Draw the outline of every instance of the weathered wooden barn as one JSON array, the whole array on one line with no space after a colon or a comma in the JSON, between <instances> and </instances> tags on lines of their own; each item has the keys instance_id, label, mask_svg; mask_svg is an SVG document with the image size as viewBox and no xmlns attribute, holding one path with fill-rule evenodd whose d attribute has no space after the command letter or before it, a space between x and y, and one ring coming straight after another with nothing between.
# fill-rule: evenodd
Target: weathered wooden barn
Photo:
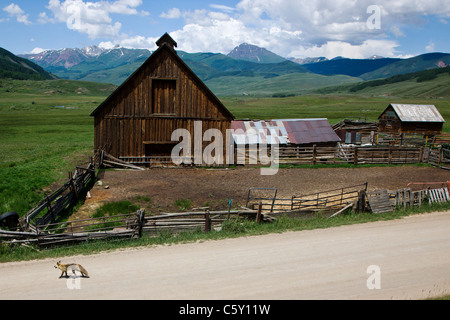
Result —
<instances>
[{"instance_id":1,"label":"weathered wooden barn","mask_svg":"<svg viewBox=\"0 0 450 320\"><path fill-rule=\"evenodd\" d=\"M420 134L426 136L433 136L441 133L445 120L434 105L423 105L401 104L390 104L379 117L379 131L389 133Z\"/></svg>"},{"instance_id":2,"label":"weathered wooden barn","mask_svg":"<svg viewBox=\"0 0 450 320\"><path fill-rule=\"evenodd\" d=\"M172 133L177 129L186 129L194 136L194 124L201 122L201 136L207 130L213 128L220 130L225 137L234 117L221 102L182 60L175 51L176 43L166 32L156 43L159 48L121 85L100 105L90 115L94 117L95 137L95 148L104 150L114 157L119 158L127 162L143 164L155 159L170 158L171 152L174 147L180 141L172 141ZM194 148L194 137L192 136L192 151ZM204 149L208 142L202 144Z\"/></svg>"}]
</instances>

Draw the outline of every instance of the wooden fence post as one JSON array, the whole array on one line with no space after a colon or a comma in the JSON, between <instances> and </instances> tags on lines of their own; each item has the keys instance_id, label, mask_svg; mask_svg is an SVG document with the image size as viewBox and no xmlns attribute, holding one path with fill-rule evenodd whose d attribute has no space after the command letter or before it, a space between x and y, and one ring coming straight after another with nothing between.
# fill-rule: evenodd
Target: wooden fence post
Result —
<instances>
[{"instance_id":1,"label":"wooden fence post","mask_svg":"<svg viewBox=\"0 0 450 320\"><path fill-rule=\"evenodd\" d=\"M76 201L80 200L79 199L79 196L76 183L75 182L75 181L71 172L69 172L70 182L70 184L74 193Z\"/></svg>"},{"instance_id":2,"label":"wooden fence post","mask_svg":"<svg viewBox=\"0 0 450 320\"><path fill-rule=\"evenodd\" d=\"M441 164L442 158L443 149L442 146L439 150L438 159L438 166L442 165Z\"/></svg>"},{"instance_id":3,"label":"wooden fence post","mask_svg":"<svg viewBox=\"0 0 450 320\"><path fill-rule=\"evenodd\" d=\"M316 164L317 148L315 144L313 145L312 154L312 164L314 165Z\"/></svg>"},{"instance_id":4,"label":"wooden fence post","mask_svg":"<svg viewBox=\"0 0 450 320\"><path fill-rule=\"evenodd\" d=\"M140 238L142 237L142 233L143 227L145 223L145 210L142 209L137 212L138 222L137 220L138 233L138 237Z\"/></svg>"},{"instance_id":5,"label":"wooden fence post","mask_svg":"<svg viewBox=\"0 0 450 320\"><path fill-rule=\"evenodd\" d=\"M261 218L262 206L262 202L259 202L257 214L256 219L257 223L261 223Z\"/></svg>"},{"instance_id":6,"label":"wooden fence post","mask_svg":"<svg viewBox=\"0 0 450 320\"><path fill-rule=\"evenodd\" d=\"M207 232L211 231L211 222L209 208L207 211L206 209L205 216L205 229L204 227L205 232Z\"/></svg>"},{"instance_id":7,"label":"wooden fence post","mask_svg":"<svg viewBox=\"0 0 450 320\"><path fill-rule=\"evenodd\" d=\"M357 212L364 212L366 207L366 191L364 190L360 190L358 193L357 208Z\"/></svg>"},{"instance_id":8,"label":"wooden fence post","mask_svg":"<svg viewBox=\"0 0 450 320\"><path fill-rule=\"evenodd\" d=\"M392 147L389 147L388 162L388 164L391 164L392 162Z\"/></svg>"},{"instance_id":9,"label":"wooden fence post","mask_svg":"<svg viewBox=\"0 0 450 320\"><path fill-rule=\"evenodd\" d=\"M358 163L358 148L356 147L354 147L354 165L357 165Z\"/></svg>"}]
</instances>

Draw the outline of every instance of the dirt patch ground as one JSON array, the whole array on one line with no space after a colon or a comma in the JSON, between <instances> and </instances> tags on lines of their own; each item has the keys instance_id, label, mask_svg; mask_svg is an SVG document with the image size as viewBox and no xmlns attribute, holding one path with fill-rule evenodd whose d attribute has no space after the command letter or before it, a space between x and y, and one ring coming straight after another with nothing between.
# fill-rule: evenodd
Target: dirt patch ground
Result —
<instances>
[{"instance_id":1,"label":"dirt patch ground","mask_svg":"<svg viewBox=\"0 0 450 320\"><path fill-rule=\"evenodd\" d=\"M90 193L91 197L80 209L79 217L84 216L91 212L103 202L125 200L129 200L140 205L150 212L179 212L180 208L175 204L176 200L189 199L193 207L210 206L211 210L225 209L228 205L228 200L232 199L233 209L245 205L249 188L253 187L266 188L277 188L279 198L289 198L294 195L299 196L368 182L368 190L387 189L393 190L406 187L410 182L440 182L450 180L450 171L430 167L399 166L395 167L343 168L293 169L280 169L276 175L270 176L262 176L258 168L215 169L191 168L167 169L149 169L144 171L128 170L109 170L99 173L99 179L102 185L96 184Z\"/></svg>"}]
</instances>

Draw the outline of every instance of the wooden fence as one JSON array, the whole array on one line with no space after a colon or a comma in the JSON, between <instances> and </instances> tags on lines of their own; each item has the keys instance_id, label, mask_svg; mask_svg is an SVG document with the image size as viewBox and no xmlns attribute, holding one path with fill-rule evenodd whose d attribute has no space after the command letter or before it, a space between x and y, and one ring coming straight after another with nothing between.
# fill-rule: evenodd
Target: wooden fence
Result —
<instances>
[{"instance_id":1,"label":"wooden fence","mask_svg":"<svg viewBox=\"0 0 450 320\"><path fill-rule=\"evenodd\" d=\"M95 171L92 159L86 168L80 167L77 166L74 172L69 174L69 180L57 190L50 195L44 198L33 208L22 217L19 221L20 226L22 230L30 230L30 228L35 232L35 228L44 229L49 224L53 222L68 209L78 202L90 189L95 181Z\"/></svg>"},{"instance_id":2,"label":"wooden fence","mask_svg":"<svg viewBox=\"0 0 450 320\"><path fill-rule=\"evenodd\" d=\"M306 164L310 165L323 164L341 164L348 163L356 165L363 164L402 164L429 163L437 166L450 165L450 150L442 148L420 147L407 147L394 145L389 147L383 146L360 147L354 146L339 145L331 147L313 145L309 147L291 146L279 146L277 155L273 156L279 164L288 164L295 165ZM127 167L137 169L142 168L142 166L151 167L171 167L175 166L170 156L136 157L125 157L115 158L100 149L96 151L99 166L109 167ZM266 162L270 162L271 150L270 146L264 150L267 154L260 155L260 149L253 147L246 147L248 148L235 150L235 156L234 163L225 163L213 164L212 166L247 165L267 165L267 163L261 163L262 158ZM176 160L190 160L190 163L195 163L193 157L183 157ZM204 163L196 166L210 166Z\"/></svg>"},{"instance_id":3,"label":"wooden fence","mask_svg":"<svg viewBox=\"0 0 450 320\"><path fill-rule=\"evenodd\" d=\"M419 207L425 204L441 203L450 201L450 196L448 187L444 187L440 188L430 188L415 190L409 188L405 188L392 191L388 190L378 190L367 193L370 210L374 213L383 213L392 211L396 208L405 207L403 208L416 206Z\"/></svg>"},{"instance_id":4,"label":"wooden fence","mask_svg":"<svg viewBox=\"0 0 450 320\"><path fill-rule=\"evenodd\" d=\"M346 147L342 146L330 147L284 147L279 149L279 164L312 164L310 165L322 164L351 163L356 165L361 164L402 164L428 162L426 161L435 154L434 149L419 147ZM436 163L440 163L441 159L437 159Z\"/></svg>"},{"instance_id":5,"label":"wooden fence","mask_svg":"<svg viewBox=\"0 0 450 320\"><path fill-rule=\"evenodd\" d=\"M362 195L361 192L365 192L367 189L368 183L343 187L315 193L299 196L293 196L289 198L281 198L277 197L277 189L273 188L250 188L248 193L246 206L254 210L261 202L263 212L285 211L308 212L326 211L337 210L350 204L352 204L357 200L361 200Z\"/></svg>"},{"instance_id":6,"label":"wooden fence","mask_svg":"<svg viewBox=\"0 0 450 320\"><path fill-rule=\"evenodd\" d=\"M261 221L261 210L250 210L245 208L241 210L217 211L213 211L205 210L200 212L167 213L155 215L146 215L145 210L139 210L134 213L93 218L69 221L49 223L45 226L45 230L38 228L34 228L34 231L14 231L0 230L0 240L5 243L21 244L22 243L30 243L35 244L40 247L46 247L59 245L72 244L94 240L105 240L132 239L141 238L144 234L153 235L166 232L173 233L178 233L184 231L201 231L208 232L220 228L224 221L231 218L240 218L251 219Z\"/></svg>"},{"instance_id":7,"label":"wooden fence","mask_svg":"<svg viewBox=\"0 0 450 320\"><path fill-rule=\"evenodd\" d=\"M356 165L363 164L400 164L429 163L435 165L450 164L450 150L441 148L419 147L404 147L400 146L382 147L378 146L370 147L361 147L338 145L334 147L314 146L309 147L289 146L279 146L277 155L279 164L290 164L294 165L305 164L311 165L322 164L341 164L348 163ZM261 165L258 156L258 150L247 148L244 154L242 150L240 157L245 160L245 165L252 164ZM271 148L266 148L270 152Z\"/></svg>"},{"instance_id":8,"label":"wooden fence","mask_svg":"<svg viewBox=\"0 0 450 320\"><path fill-rule=\"evenodd\" d=\"M373 213L380 213L392 211L395 207L418 206L428 203L450 201L450 196L447 187L442 188L413 191L409 188L401 189L394 191L383 191L367 192L367 183L358 185L336 189L288 199L278 199L276 189L252 188L249 192L248 205L257 209L245 208L238 210L210 211L207 207L202 211L175 213L164 213L156 215L146 215L145 209L133 213L69 221L49 223L43 228L36 227L33 231L14 231L0 230L0 240L4 243L16 244L31 243L41 247L64 245L96 240L137 239L146 234L152 236L162 233L177 233L185 231L200 231L207 232L220 229L226 219L250 219L259 222L273 219L280 214L303 213L315 213L323 211L331 214L330 218L352 207L360 211L370 208ZM254 192L261 191L267 192L268 198ZM376 195L373 199L368 195ZM366 207L366 200L370 205Z\"/></svg>"}]
</instances>

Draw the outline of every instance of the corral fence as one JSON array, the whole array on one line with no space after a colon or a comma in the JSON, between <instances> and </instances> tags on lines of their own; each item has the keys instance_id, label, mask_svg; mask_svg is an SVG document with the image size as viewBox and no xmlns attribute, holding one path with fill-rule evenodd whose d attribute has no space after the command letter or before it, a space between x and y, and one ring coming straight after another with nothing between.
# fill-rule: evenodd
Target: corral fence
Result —
<instances>
[{"instance_id":1,"label":"corral fence","mask_svg":"<svg viewBox=\"0 0 450 320\"><path fill-rule=\"evenodd\" d=\"M77 166L74 172L69 172L69 180L53 193L45 197L33 208L22 217L19 222L21 230L36 231L35 229L43 229L53 222L71 207L77 203L79 199L82 199L92 186L96 179L95 172L95 166L91 157L90 162L86 168Z\"/></svg>"},{"instance_id":2,"label":"corral fence","mask_svg":"<svg viewBox=\"0 0 450 320\"><path fill-rule=\"evenodd\" d=\"M29 243L35 244L39 247L45 247L68 244L72 244L94 240L103 240L136 239L141 237L146 234L152 236L162 233L179 233L185 231L202 231L207 232L219 229L225 220L232 218L237 219L253 219L260 222L263 219L261 210L251 210L244 208L241 210L235 210L213 211L206 209L201 212L165 213L154 215L148 215L143 208L133 213L77 220L53 223L46 224L45 229L35 228L35 231L14 231L0 230L0 238L2 242L14 244Z\"/></svg>"},{"instance_id":3,"label":"corral fence","mask_svg":"<svg viewBox=\"0 0 450 320\"><path fill-rule=\"evenodd\" d=\"M329 190L301 196L293 196L289 198L279 198L277 188L250 188L247 197L247 207L254 209L260 206L262 212L275 215L280 212L286 213L287 212L303 214L319 213L319 212L332 214L333 216L351 208L357 212L371 211L373 213L383 213L390 212L400 207L406 207L421 206L426 204L450 202L450 182L417 183L408 184L407 188L395 190L382 190L368 191L368 183Z\"/></svg>"},{"instance_id":4,"label":"corral fence","mask_svg":"<svg viewBox=\"0 0 450 320\"><path fill-rule=\"evenodd\" d=\"M443 148L419 147L403 147L399 146L385 147L363 147L339 145L335 147L329 147L315 146L309 147L287 146L279 148L279 164L307 164L311 165L322 164L335 164L350 163L355 165L362 164L401 164L428 163L439 166L450 163L450 150Z\"/></svg>"},{"instance_id":5,"label":"corral fence","mask_svg":"<svg viewBox=\"0 0 450 320\"><path fill-rule=\"evenodd\" d=\"M277 188L250 188L248 192L246 206L254 210L261 203L263 212L285 211L308 212L333 211L357 202L358 203L364 200L364 194L367 190L368 184L367 182L363 184L348 186L310 194L298 196L295 195L288 198L281 198L277 197Z\"/></svg>"},{"instance_id":6,"label":"corral fence","mask_svg":"<svg viewBox=\"0 0 450 320\"><path fill-rule=\"evenodd\" d=\"M408 188L400 189L392 191L390 190L379 190L371 192L367 194L370 210L374 213L383 213L392 211L396 208L419 207L423 205L430 205L434 203L450 202L449 187L443 187L441 188L431 188L415 190Z\"/></svg>"},{"instance_id":7,"label":"corral fence","mask_svg":"<svg viewBox=\"0 0 450 320\"><path fill-rule=\"evenodd\" d=\"M267 161L274 158L280 165L302 165L333 164L343 164L347 163L356 165L367 164L407 164L428 163L437 166L445 167L450 165L450 149L442 147L423 146L419 147L399 146L395 145L389 146L366 146L344 145L339 144L335 146L278 146L277 155L271 155L272 149L268 147L260 150L258 146L248 146L244 149L239 149L235 150L235 157L232 163L195 164L195 166L206 166L225 167L231 165L267 165L267 163L261 163L261 160ZM101 149L95 151L96 156L95 158L97 167L123 167L143 170L142 167L170 167L177 166L170 156L122 157L116 158ZM185 163L194 163L194 157L183 156L175 160Z\"/></svg>"},{"instance_id":8,"label":"corral fence","mask_svg":"<svg viewBox=\"0 0 450 320\"><path fill-rule=\"evenodd\" d=\"M351 208L358 212L370 210L374 213L389 212L400 206L418 206L429 203L450 201L448 186L449 182L442 183L441 188L413 190L408 188L391 191L384 190L372 192L367 191L368 183L319 192L302 196L293 196L288 199L279 198L277 188L250 188L248 193L247 206L239 210L211 211L207 208L201 208L197 211L177 213L161 213L156 215L148 214L142 209L132 213L60 222L53 222L42 225L37 225L27 231L16 231L0 230L0 239L2 243L17 244L35 244L39 247L45 247L72 244L94 240L138 239L145 235L153 236L163 233L178 233L188 231L197 231L208 232L214 230L220 230L226 220L233 219L247 219L259 222L272 220L279 215L299 214L309 216L322 212L332 217Z\"/></svg>"}]
</instances>

